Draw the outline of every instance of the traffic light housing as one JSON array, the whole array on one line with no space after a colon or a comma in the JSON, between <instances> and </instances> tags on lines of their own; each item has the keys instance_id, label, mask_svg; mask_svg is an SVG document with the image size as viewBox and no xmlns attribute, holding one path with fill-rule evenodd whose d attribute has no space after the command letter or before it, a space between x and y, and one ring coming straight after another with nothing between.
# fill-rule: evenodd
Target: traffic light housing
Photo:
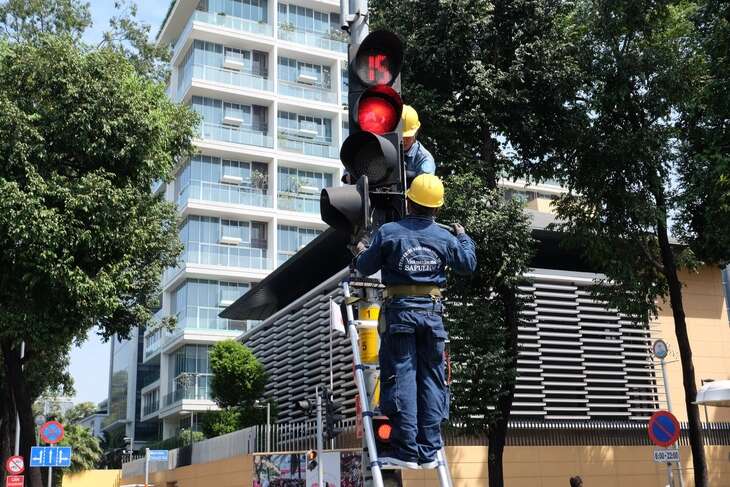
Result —
<instances>
[{"instance_id":1,"label":"traffic light housing","mask_svg":"<svg viewBox=\"0 0 730 487\"><path fill-rule=\"evenodd\" d=\"M346 172L350 175L350 182L357 181L356 186L347 185L343 188L324 188L321 194L320 205L322 219L338 231L348 234L353 242L357 239L357 235L388 221L396 220L405 216L405 169L403 164L402 131L401 119L403 104L400 94L400 77L403 61L403 46L398 36L389 31L379 30L371 33L359 44L350 44L348 56L348 85L349 135L342 145L339 156Z\"/></svg>"},{"instance_id":2,"label":"traffic light housing","mask_svg":"<svg viewBox=\"0 0 730 487\"><path fill-rule=\"evenodd\" d=\"M379 456L384 452L390 450L389 449L393 427L388 417L384 416L374 416L372 420L376 446Z\"/></svg>"},{"instance_id":3,"label":"traffic light housing","mask_svg":"<svg viewBox=\"0 0 730 487\"><path fill-rule=\"evenodd\" d=\"M329 392L325 390L324 396L325 414L324 435L326 440L332 440L344 430L336 426L345 418L343 412L343 405L332 397Z\"/></svg>"}]
</instances>

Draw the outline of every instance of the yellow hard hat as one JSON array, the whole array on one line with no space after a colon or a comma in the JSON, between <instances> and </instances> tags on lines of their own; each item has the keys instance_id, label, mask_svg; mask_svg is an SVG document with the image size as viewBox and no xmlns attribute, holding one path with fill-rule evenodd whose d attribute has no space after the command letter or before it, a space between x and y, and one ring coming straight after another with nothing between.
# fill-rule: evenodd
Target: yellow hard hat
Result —
<instances>
[{"instance_id":1,"label":"yellow hard hat","mask_svg":"<svg viewBox=\"0 0 730 487\"><path fill-rule=\"evenodd\" d=\"M407 198L421 206L432 208L438 208L444 205L444 186L440 179L434 175L425 173L417 176L412 182L406 193Z\"/></svg>"},{"instance_id":2,"label":"yellow hard hat","mask_svg":"<svg viewBox=\"0 0 730 487\"><path fill-rule=\"evenodd\" d=\"M414 108L409 105L404 105L402 111L403 133L403 137L411 137L415 136L417 132L421 125L419 119L418 114Z\"/></svg>"}]
</instances>

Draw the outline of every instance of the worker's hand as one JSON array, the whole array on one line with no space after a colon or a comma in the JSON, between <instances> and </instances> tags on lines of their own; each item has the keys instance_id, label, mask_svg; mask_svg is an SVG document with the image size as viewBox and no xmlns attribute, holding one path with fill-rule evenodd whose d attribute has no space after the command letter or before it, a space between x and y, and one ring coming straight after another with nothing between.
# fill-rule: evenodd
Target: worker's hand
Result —
<instances>
[{"instance_id":1,"label":"worker's hand","mask_svg":"<svg viewBox=\"0 0 730 487\"><path fill-rule=\"evenodd\" d=\"M347 184L353 184L352 178L349 173L344 173L341 179L341 181L342 183Z\"/></svg>"},{"instance_id":2,"label":"worker's hand","mask_svg":"<svg viewBox=\"0 0 730 487\"><path fill-rule=\"evenodd\" d=\"M360 240L357 244L356 246L357 254L358 255L363 252L367 249L367 247L366 243L362 240Z\"/></svg>"},{"instance_id":3,"label":"worker's hand","mask_svg":"<svg viewBox=\"0 0 730 487\"><path fill-rule=\"evenodd\" d=\"M465 234L465 230L463 226L459 223L453 223L452 226L453 232L457 235L461 234Z\"/></svg>"}]
</instances>

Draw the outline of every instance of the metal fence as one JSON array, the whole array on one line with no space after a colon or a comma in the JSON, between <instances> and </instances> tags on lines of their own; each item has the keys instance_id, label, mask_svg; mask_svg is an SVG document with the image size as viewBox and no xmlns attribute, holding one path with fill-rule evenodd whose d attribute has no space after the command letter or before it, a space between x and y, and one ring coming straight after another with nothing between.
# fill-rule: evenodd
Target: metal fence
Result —
<instances>
[{"instance_id":1,"label":"metal fence","mask_svg":"<svg viewBox=\"0 0 730 487\"><path fill-rule=\"evenodd\" d=\"M202 441L171 451L168 464L154 464L153 471L176 468L188 465L213 461L240 455L253 453L305 451L316 448L316 420L255 426L226 435ZM647 422L593 421L540 421L518 420L510 422L506 445L512 446L651 446L647 433ZM487 434L468 431L456 424L449 424L444 429L444 441L447 446L487 446ZM355 418L338 423L342 431L333 441L325 443L325 449L355 449L361 447L362 441L357 435ZM703 423L704 441L706 445L730 445L730 423ZM123 464L123 476L139 475L143 468L144 458ZM689 445L687 423L682 423L679 445Z\"/></svg>"}]
</instances>

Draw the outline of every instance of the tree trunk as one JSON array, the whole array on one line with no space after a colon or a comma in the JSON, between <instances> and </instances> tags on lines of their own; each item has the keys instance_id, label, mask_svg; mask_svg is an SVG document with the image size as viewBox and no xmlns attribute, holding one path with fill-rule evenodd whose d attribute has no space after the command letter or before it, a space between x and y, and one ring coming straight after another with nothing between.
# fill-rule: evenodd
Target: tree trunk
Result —
<instances>
[{"instance_id":1,"label":"tree trunk","mask_svg":"<svg viewBox=\"0 0 730 487\"><path fill-rule=\"evenodd\" d=\"M665 216L657 218L658 228L657 233L665 276L668 282L670 301L681 362L685 397L689 428L689 437L693 460L695 487L708 487L705 454L701 420L698 406L692 403L696 400L697 392L691 346L688 335L685 313L683 308L682 285L678 276L675 257L670 246ZM665 209L663 192L657 198L658 208Z\"/></svg>"},{"instance_id":2,"label":"tree trunk","mask_svg":"<svg viewBox=\"0 0 730 487\"><path fill-rule=\"evenodd\" d=\"M21 433L20 444L20 453L28 462L31 448L34 444L35 434L35 426L32 408L32 400L30 396L25 378L23 374L19 350L6 341L1 343L3 363L7 384L11 391L14 404L20 418ZM29 468L26 475L28 479L28 487L42 487L41 471L37 468Z\"/></svg>"},{"instance_id":3,"label":"tree trunk","mask_svg":"<svg viewBox=\"0 0 730 487\"><path fill-rule=\"evenodd\" d=\"M488 473L489 487L504 487L503 457L515 387L515 380L511 377L503 384L500 397L497 402L498 417L490 426L488 437ZM499 294L504 306L504 315L507 332L505 338L505 346L509 355L508 359L508 367L512 370L516 370L518 347L518 332L519 316L515 289L505 286L500 289Z\"/></svg>"}]
</instances>

